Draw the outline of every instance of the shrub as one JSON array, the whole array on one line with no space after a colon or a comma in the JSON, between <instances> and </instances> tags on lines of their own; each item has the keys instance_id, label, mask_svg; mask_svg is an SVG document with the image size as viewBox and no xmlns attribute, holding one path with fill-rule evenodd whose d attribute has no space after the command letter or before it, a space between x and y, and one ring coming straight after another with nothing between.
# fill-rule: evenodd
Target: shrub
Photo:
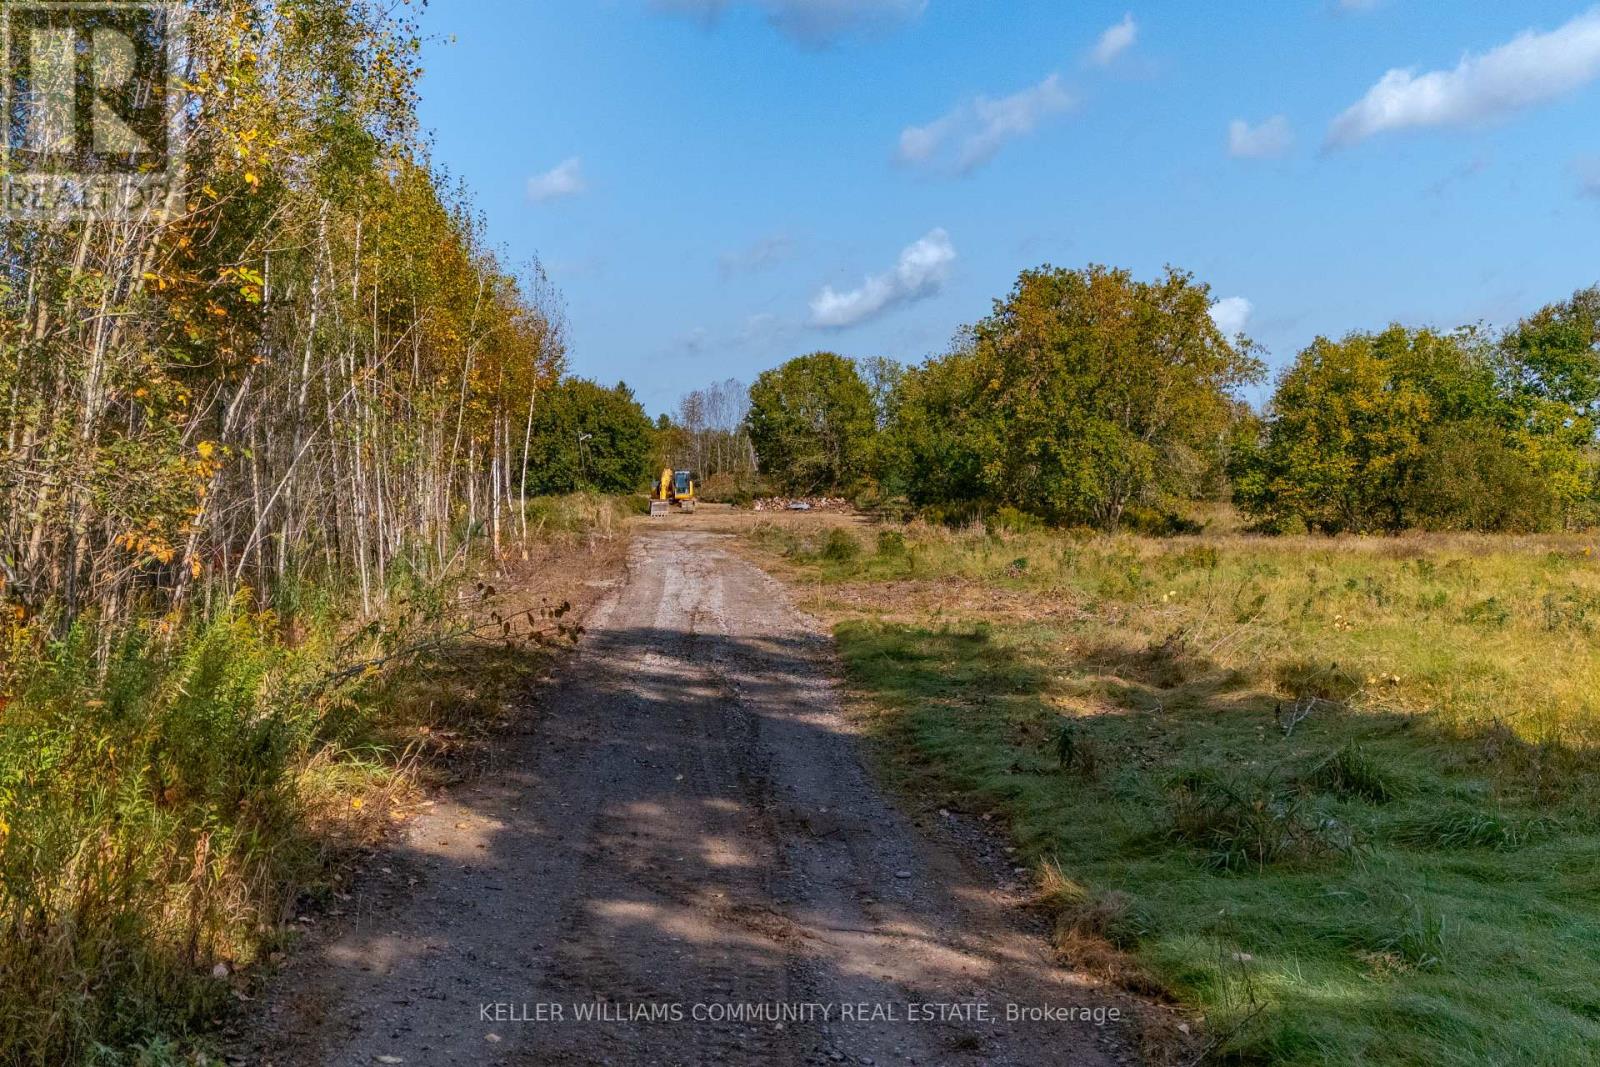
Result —
<instances>
[{"instance_id":1,"label":"shrub","mask_svg":"<svg viewBox=\"0 0 1600 1067\"><path fill-rule=\"evenodd\" d=\"M859 557L862 551L861 543L854 535L841 528L831 529L824 541L819 554L822 559L832 562L841 563L853 561Z\"/></svg>"}]
</instances>

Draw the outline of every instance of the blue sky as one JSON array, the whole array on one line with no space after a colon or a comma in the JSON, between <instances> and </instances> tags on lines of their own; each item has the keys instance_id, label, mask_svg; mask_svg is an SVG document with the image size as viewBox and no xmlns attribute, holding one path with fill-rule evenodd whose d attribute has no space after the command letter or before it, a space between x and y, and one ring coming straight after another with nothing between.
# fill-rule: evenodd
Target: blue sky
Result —
<instances>
[{"instance_id":1,"label":"blue sky","mask_svg":"<svg viewBox=\"0 0 1600 1067\"><path fill-rule=\"evenodd\" d=\"M539 256L567 301L573 373L632 385L651 413L671 409L684 391L731 375L746 380L791 356L821 348L914 361L943 350L956 328L985 314L1027 266L1109 263L1152 277L1168 262L1194 272L1280 367L1315 336L1387 324L1505 323L1600 276L1600 7L1536 0L1499 5L1392 0L1193 4L1025 0L436 0L427 12L422 117L434 133L436 161L468 183L511 263Z\"/></svg>"}]
</instances>

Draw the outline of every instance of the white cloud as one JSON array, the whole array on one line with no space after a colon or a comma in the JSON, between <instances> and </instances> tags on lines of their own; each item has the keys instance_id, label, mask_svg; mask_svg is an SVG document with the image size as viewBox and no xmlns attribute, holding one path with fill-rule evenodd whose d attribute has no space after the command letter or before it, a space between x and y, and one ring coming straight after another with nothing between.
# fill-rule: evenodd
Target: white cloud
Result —
<instances>
[{"instance_id":1,"label":"white cloud","mask_svg":"<svg viewBox=\"0 0 1600 1067\"><path fill-rule=\"evenodd\" d=\"M1286 117L1282 115L1276 115L1253 127L1246 120L1236 119L1229 123L1228 138L1228 151L1232 157L1257 159L1278 157L1286 153L1293 144L1293 132Z\"/></svg>"},{"instance_id":2,"label":"white cloud","mask_svg":"<svg viewBox=\"0 0 1600 1067\"><path fill-rule=\"evenodd\" d=\"M1550 32L1526 31L1508 42L1479 55L1465 55L1453 69L1432 71L1419 75L1412 69L1390 69L1363 97L1334 120L1327 135L1329 146L1346 146L1381 132L1433 126L1466 126L1489 121L1572 92L1600 76L1600 8L1594 8Z\"/></svg>"},{"instance_id":3,"label":"white cloud","mask_svg":"<svg viewBox=\"0 0 1600 1067\"><path fill-rule=\"evenodd\" d=\"M571 196L584 192L588 187L582 171L581 158L572 156L549 171L530 178L527 184L527 194L530 200L540 202Z\"/></svg>"},{"instance_id":4,"label":"white cloud","mask_svg":"<svg viewBox=\"0 0 1600 1067\"><path fill-rule=\"evenodd\" d=\"M1052 74L1037 85L999 99L979 96L958 106L943 116L924 126L906 128L900 135L897 158L904 163L947 167L961 173L968 173L987 162L1008 142L1031 133L1046 119L1071 108L1075 100L1062 86L1058 75Z\"/></svg>"},{"instance_id":5,"label":"white cloud","mask_svg":"<svg viewBox=\"0 0 1600 1067\"><path fill-rule=\"evenodd\" d=\"M1252 303L1244 297L1235 296L1219 300L1212 305L1210 314L1214 322L1222 333L1231 338L1244 329L1254 309Z\"/></svg>"},{"instance_id":6,"label":"white cloud","mask_svg":"<svg viewBox=\"0 0 1600 1067\"><path fill-rule=\"evenodd\" d=\"M1108 65L1137 42L1138 24L1129 12L1123 19L1105 30L1101 35L1091 53L1091 57L1096 64L1103 66Z\"/></svg>"},{"instance_id":7,"label":"white cloud","mask_svg":"<svg viewBox=\"0 0 1600 1067\"><path fill-rule=\"evenodd\" d=\"M812 325L825 328L845 328L870 319L896 306L932 296L941 289L957 256L946 231L939 227L901 251L897 264L892 270L866 277L858 288L841 293L826 285L810 302Z\"/></svg>"},{"instance_id":8,"label":"white cloud","mask_svg":"<svg viewBox=\"0 0 1600 1067\"><path fill-rule=\"evenodd\" d=\"M659 10L686 15L710 25L729 7L747 7L763 12L775 28L807 47L822 47L848 35L885 30L918 19L926 9L927 0L651 0L652 6Z\"/></svg>"}]
</instances>

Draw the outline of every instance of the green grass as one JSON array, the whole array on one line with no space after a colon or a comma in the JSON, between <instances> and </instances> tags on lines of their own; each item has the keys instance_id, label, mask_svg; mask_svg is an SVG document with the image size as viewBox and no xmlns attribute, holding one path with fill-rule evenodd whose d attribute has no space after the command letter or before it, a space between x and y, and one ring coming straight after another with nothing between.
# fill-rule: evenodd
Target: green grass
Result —
<instances>
[{"instance_id":1,"label":"green grass","mask_svg":"<svg viewBox=\"0 0 1600 1067\"><path fill-rule=\"evenodd\" d=\"M831 613L849 680L886 754L889 773L907 786L1002 815L1060 911L1060 945L1067 958L1140 988L1164 988L1195 1009L1224 1060L1297 1064L1576 1064L1600 1062L1600 768L1594 753L1600 650L1594 631L1600 572L1591 545L1575 539L1499 540L1438 537L1395 540L1153 539L963 533L916 527L884 532L855 554L817 538L761 529L755 539L821 583L812 606Z\"/></svg>"}]
</instances>

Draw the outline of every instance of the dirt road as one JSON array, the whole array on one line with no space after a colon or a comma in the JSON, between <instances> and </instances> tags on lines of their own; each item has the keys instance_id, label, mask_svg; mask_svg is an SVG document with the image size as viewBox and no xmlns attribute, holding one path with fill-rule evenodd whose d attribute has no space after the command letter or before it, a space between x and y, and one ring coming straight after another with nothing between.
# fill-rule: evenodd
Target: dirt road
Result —
<instances>
[{"instance_id":1,"label":"dirt road","mask_svg":"<svg viewBox=\"0 0 1600 1067\"><path fill-rule=\"evenodd\" d=\"M1132 1023L1009 1019L1013 1005L1060 1015L1113 1004L1051 963L1039 932L1020 922L1011 890L942 834L926 838L873 782L836 700L827 646L771 577L726 550L727 538L675 522L642 532L630 550L627 578L592 613L584 649L567 661L486 777L445 795L410 827L372 878L366 912L301 957L264 1001L242 1060L289 1065L800 1064L1104 1064L1128 1062Z\"/></svg>"}]
</instances>

